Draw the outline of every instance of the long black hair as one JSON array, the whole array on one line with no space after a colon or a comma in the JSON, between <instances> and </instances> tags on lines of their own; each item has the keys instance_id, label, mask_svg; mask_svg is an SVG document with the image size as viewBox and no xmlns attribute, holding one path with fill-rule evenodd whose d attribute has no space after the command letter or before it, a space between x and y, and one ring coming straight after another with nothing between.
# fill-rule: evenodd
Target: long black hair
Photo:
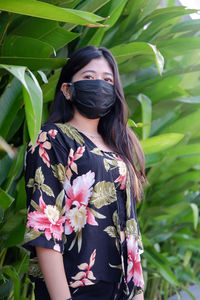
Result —
<instances>
[{"instance_id":1,"label":"long black hair","mask_svg":"<svg viewBox=\"0 0 200 300\"><path fill-rule=\"evenodd\" d=\"M131 181L136 199L138 202L140 200L142 191L142 183L146 181L145 174L144 154L136 136L133 132L127 125L128 110L123 91L120 78L117 64L113 56L109 50L103 47L86 46L76 51L71 55L61 72L56 88L52 112L48 118L47 123L53 122L54 123L58 122L63 123L70 121L73 117L74 113L74 109L71 101L66 101L66 99L61 91L62 83L71 82L73 75L89 63L93 59L105 58L112 70L114 79L114 88L117 98L115 104L110 112L105 116L99 119L98 130L107 145L108 145L124 159L128 166L130 174Z\"/></svg>"}]
</instances>

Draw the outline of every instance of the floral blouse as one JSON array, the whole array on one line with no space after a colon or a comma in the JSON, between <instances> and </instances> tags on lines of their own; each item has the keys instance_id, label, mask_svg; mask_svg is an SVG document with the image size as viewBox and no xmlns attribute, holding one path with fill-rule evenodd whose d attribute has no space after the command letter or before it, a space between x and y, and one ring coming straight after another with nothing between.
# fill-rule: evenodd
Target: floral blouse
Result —
<instances>
[{"instance_id":1,"label":"floral blouse","mask_svg":"<svg viewBox=\"0 0 200 300\"><path fill-rule=\"evenodd\" d=\"M119 155L113 152L102 151L86 136L70 124L45 124L39 134L37 142L34 148L30 142L26 154L26 173L25 171L28 212L24 246L31 251L30 276L42 278L35 253L34 246L38 246L55 250L63 253L63 260L69 285L73 288L95 284L99 280L118 282L123 295L120 299L131 299L135 295L141 292L144 284L140 259L140 255L143 251L141 237L136 214L135 202L130 185L129 175L126 165ZM126 238L122 244L120 240L120 230L124 230Z\"/></svg>"}]
</instances>

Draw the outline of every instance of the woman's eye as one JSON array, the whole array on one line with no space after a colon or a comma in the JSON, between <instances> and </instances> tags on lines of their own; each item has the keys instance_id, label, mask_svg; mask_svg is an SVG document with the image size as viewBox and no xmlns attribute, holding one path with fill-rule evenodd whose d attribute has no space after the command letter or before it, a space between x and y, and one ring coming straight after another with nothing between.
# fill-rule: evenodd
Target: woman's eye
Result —
<instances>
[{"instance_id":1,"label":"woman's eye","mask_svg":"<svg viewBox=\"0 0 200 300\"><path fill-rule=\"evenodd\" d=\"M112 78L105 78L104 80L110 83L114 83L113 82Z\"/></svg>"},{"instance_id":2,"label":"woman's eye","mask_svg":"<svg viewBox=\"0 0 200 300\"><path fill-rule=\"evenodd\" d=\"M89 75L85 75L84 78L89 80L94 78L92 77L94 76Z\"/></svg>"}]
</instances>

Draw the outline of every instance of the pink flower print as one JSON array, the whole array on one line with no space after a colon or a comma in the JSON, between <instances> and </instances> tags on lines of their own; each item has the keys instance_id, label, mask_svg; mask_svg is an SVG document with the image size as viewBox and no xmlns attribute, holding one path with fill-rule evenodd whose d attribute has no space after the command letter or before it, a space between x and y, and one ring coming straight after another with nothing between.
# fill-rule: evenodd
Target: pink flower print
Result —
<instances>
[{"instance_id":1,"label":"pink flower print","mask_svg":"<svg viewBox=\"0 0 200 300\"><path fill-rule=\"evenodd\" d=\"M27 227L32 227L35 231L40 230L44 230L45 236L47 240L51 240L53 234L53 237L57 240L62 240L62 235L64 231L64 229L63 222L64 224L66 218L64 216L60 216L60 213L57 207L52 205L46 205L42 198L42 196L40 196L39 202L39 206L40 210L31 212L28 215Z\"/></svg>"},{"instance_id":2,"label":"pink flower print","mask_svg":"<svg viewBox=\"0 0 200 300\"><path fill-rule=\"evenodd\" d=\"M64 187L67 195L65 201L66 199L66 217L67 219L65 223L65 233L71 235L72 231L79 232L85 225L87 223L91 225L98 225L93 215L87 206L92 193L92 186L95 180L94 181L95 173L90 171L82 176L79 176L74 180L72 186L67 179Z\"/></svg>"},{"instance_id":3,"label":"pink flower print","mask_svg":"<svg viewBox=\"0 0 200 300\"><path fill-rule=\"evenodd\" d=\"M91 255L89 263L89 266L87 263L83 263L79 265L78 266L78 267L81 271L77 273L74 277L70 277L76 282L70 282L70 286L74 288L81 286L91 285L95 283L90 280L95 280L96 278L91 270L90 270L94 264L95 263L96 249L95 249Z\"/></svg>"},{"instance_id":4,"label":"pink flower print","mask_svg":"<svg viewBox=\"0 0 200 300\"><path fill-rule=\"evenodd\" d=\"M72 171L76 173L77 174L78 172L77 167L77 163L76 165L75 161L82 157L83 154L85 150L85 146L81 146L80 148L79 146L77 150L74 154L74 150L71 148L69 153L68 160L66 175L68 178L70 180L72 176Z\"/></svg>"},{"instance_id":5,"label":"pink flower print","mask_svg":"<svg viewBox=\"0 0 200 300\"><path fill-rule=\"evenodd\" d=\"M39 154L45 164L49 167L50 167L50 159L48 154L46 150L47 148L47 150L51 149L51 143L47 141L46 141L43 143L39 144Z\"/></svg>"},{"instance_id":6,"label":"pink flower print","mask_svg":"<svg viewBox=\"0 0 200 300\"><path fill-rule=\"evenodd\" d=\"M54 129L52 129L48 131L48 133L51 137L55 139L56 135L57 135L58 131Z\"/></svg>"},{"instance_id":7,"label":"pink flower print","mask_svg":"<svg viewBox=\"0 0 200 300\"><path fill-rule=\"evenodd\" d=\"M52 145L51 144L48 140L47 132L43 131L40 131L37 141L35 146L33 147L31 142L28 144L32 147L31 148L30 150L32 154L34 152L36 147L39 146L39 154L45 164L49 167L50 167L50 159L48 154L46 150L47 150L51 149ZM58 131L56 130L49 130L48 133L51 137L55 139L55 137Z\"/></svg>"},{"instance_id":8,"label":"pink flower print","mask_svg":"<svg viewBox=\"0 0 200 300\"><path fill-rule=\"evenodd\" d=\"M123 190L124 190L126 185L127 169L126 165L123 160L122 160L120 156L116 156L117 162L118 167L120 176L114 181L115 183L120 182L120 189Z\"/></svg>"},{"instance_id":9,"label":"pink flower print","mask_svg":"<svg viewBox=\"0 0 200 300\"><path fill-rule=\"evenodd\" d=\"M128 283L132 278L134 285L138 286L143 287L144 283L143 277L141 264L140 260L140 256L139 252L138 243L134 236L135 235L129 235L127 238L127 242L128 260L127 281Z\"/></svg>"}]
</instances>

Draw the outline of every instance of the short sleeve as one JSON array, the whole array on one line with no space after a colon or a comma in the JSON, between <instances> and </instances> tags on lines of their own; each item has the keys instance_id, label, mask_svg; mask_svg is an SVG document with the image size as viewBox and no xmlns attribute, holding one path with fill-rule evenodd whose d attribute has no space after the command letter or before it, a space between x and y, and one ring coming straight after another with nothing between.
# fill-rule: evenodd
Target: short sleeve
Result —
<instances>
[{"instance_id":1,"label":"short sleeve","mask_svg":"<svg viewBox=\"0 0 200 300\"><path fill-rule=\"evenodd\" d=\"M64 188L68 151L67 147L63 147L62 138L59 133L56 126L50 127L46 125L40 132L37 140L37 144L33 147L30 143L26 151L25 168L25 177L27 200L27 219L25 236L24 241L24 247L31 251L34 257L35 251L35 246L39 246L45 248L53 249L62 253L64 249L64 235L65 213L65 195Z\"/></svg>"}]
</instances>

